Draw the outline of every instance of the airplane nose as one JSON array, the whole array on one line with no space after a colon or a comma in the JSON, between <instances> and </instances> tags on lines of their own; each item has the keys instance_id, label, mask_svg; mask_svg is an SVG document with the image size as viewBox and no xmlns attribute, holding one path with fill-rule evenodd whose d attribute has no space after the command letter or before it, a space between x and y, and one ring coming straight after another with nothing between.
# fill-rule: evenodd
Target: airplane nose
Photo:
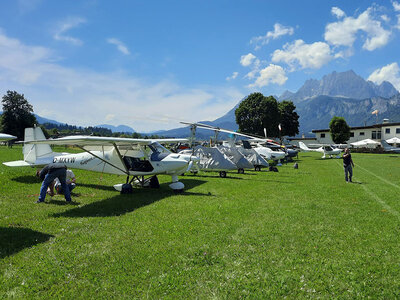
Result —
<instances>
[{"instance_id":1,"label":"airplane nose","mask_svg":"<svg viewBox=\"0 0 400 300\"><path fill-rule=\"evenodd\" d=\"M188 162L193 161L195 163L199 162L200 160L199 158L193 155L189 155L185 154L186 155L181 155L182 158Z\"/></svg>"}]
</instances>

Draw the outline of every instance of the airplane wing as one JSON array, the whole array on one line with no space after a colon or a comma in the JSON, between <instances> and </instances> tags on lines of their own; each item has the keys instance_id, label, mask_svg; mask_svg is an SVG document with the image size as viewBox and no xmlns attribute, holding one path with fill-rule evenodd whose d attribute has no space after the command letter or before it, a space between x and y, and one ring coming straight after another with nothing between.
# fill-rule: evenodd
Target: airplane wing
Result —
<instances>
[{"instance_id":1,"label":"airplane wing","mask_svg":"<svg viewBox=\"0 0 400 300\"><path fill-rule=\"evenodd\" d=\"M196 123L180 122L181 123L187 125L195 126L199 128L215 131L227 133L234 135L242 136L251 139L256 139L258 138L247 134L240 133L235 131L223 129L218 127L216 127L209 125L200 123ZM266 141L266 139L263 140Z\"/></svg>"},{"instance_id":2,"label":"airplane wing","mask_svg":"<svg viewBox=\"0 0 400 300\"><path fill-rule=\"evenodd\" d=\"M0 134L0 141L6 141L14 139L18 138L17 137L12 135L1 133Z\"/></svg>"},{"instance_id":3,"label":"airplane wing","mask_svg":"<svg viewBox=\"0 0 400 300\"><path fill-rule=\"evenodd\" d=\"M55 139L33 140L35 141L24 142L27 144L45 144L58 145L87 146L120 146L143 145L147 145L151 144L155 142L168 143L173 143L183 141L187 141L187 139L140 139L128 138L108 137L86 136L67 136L61 138Z\"/></svg>"}]
</instances>

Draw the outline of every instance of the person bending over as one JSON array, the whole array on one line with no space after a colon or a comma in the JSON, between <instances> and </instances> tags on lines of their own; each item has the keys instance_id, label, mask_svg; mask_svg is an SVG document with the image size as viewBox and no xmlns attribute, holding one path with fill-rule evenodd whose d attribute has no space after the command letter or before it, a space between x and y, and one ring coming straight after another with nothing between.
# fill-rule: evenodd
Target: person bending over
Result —
<instances>
[{"instance_id":1,"label":"person bending over","mask_svg":"<svg viewBox=\"0 0 400 300\"><path fill-rule=\"evenodd\" d=\"M66 182L66 172L67 168L65 164L57 163L52 163L45 166L42 170L37 172L37 176L43 180L40 190L40 194L37 203L43 203L45 200L47 190L50 184L57 178L58 178L61 184L64 195L67 202L71 202L71 198L69 189Z\"/></svg>"}]
</instances>

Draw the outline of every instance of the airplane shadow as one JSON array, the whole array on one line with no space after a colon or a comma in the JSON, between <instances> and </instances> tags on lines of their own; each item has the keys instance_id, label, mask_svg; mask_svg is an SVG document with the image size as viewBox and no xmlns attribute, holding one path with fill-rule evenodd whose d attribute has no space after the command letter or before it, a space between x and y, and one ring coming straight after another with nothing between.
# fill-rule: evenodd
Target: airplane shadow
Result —
<instances>
[{"instance_id":1,"label":"airplane shadow","mask_svg":"<svg viewBox=\"0 0 400 300\"><path fill-rule=\"evenodd\" d=\"M52 199L49 201L45 203L50 204L62 206L67 205L73 205L75 206L81 204L78 202L73 201L70 203L69 203L64 200L60 200Z\"/></svg>"},{"instance_id":2,"label":"airplane shadow","mask_svg":"<svg viewBox=\"0 0 400 300\"><path fill-rule=\"evenodd\" d=\"M207 175L203 173L203 174L192 175L188 175L194 178L219 178L228 180L230 179L241 180L244 178L232 176L229 175L233 173L227 173L227 176L224 178L223 178L218 175ZM240 174L243 175L247 175L245 174Z\"/></svg>"},{"instance_id":3,"label":"airplane shadow","mask_svg":"<svg viewBox=\"0 0 400 300\"><path fill-rule=\"evenodd\" d=\"M29 184L36 184L41 182L41 180L34 175L22 175L24 176L20 176L11 178L12 181L15 181L20 183Z\"/></svg>"},{"instance_id":4,"label":"airplane shadow","mask_svg":"<svg viewBox=\"0 0 400 300\"><path fill-rule=\"evenodd\" d=\"M64 212L51 215L53 217L74 217L103 217L120 216L156 202L175 194L168 186L169 182L164 184L161 184L159 189L134 188L133 193L131 194L118 194L112 197L85 205L73 208ZM200 196L213 196L209 193L207 194L199 193L192 193L188 190L206 182L201 180L187 179L180 180L185 184L185 191L178 195L189 196L195 195Z\"/></svg>"},{"instance_id":5,"label":"airplane shadow","mask_svg":"<svg viewBox=\"0 0 400 300\"><path fill-rule=\"evenodd\" d=\"M86 187L95 189L104 190L113 191L115 190L113 186L102 185L98 184L91 184L81 183L77 182L77 188L80 187Z\"/></svg>"},{"instance_id":6,"label":"airplane shadow","mask_svg":"<svg viewBox=\"0 0 400 300\"><path fill-rule=\"evenodd\" d=\"M0 227L0 259L4 258L20 251L26 248L28 248L40 243L44 243L54 236L36 231L27 228L13 227Z\"/></svg>"}]
</instances>

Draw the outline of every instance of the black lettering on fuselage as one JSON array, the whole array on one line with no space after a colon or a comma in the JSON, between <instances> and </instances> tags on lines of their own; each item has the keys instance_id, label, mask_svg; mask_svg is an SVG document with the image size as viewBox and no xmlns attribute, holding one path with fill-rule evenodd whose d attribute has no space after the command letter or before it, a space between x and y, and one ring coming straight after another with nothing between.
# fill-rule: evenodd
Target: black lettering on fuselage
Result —
<instances>
[{"instance_id":1,"label":"black lettering on fuselage","mask_svg":"<svg viewBox=\"0 0 400 300\"><path fill-rule=\"evenodd\" d=\"M60 157L56 157L53 159L53 163L71 163L71 164L75 162L75 157L66 157L68 158Z\"/></svg>"}]
</instances>

